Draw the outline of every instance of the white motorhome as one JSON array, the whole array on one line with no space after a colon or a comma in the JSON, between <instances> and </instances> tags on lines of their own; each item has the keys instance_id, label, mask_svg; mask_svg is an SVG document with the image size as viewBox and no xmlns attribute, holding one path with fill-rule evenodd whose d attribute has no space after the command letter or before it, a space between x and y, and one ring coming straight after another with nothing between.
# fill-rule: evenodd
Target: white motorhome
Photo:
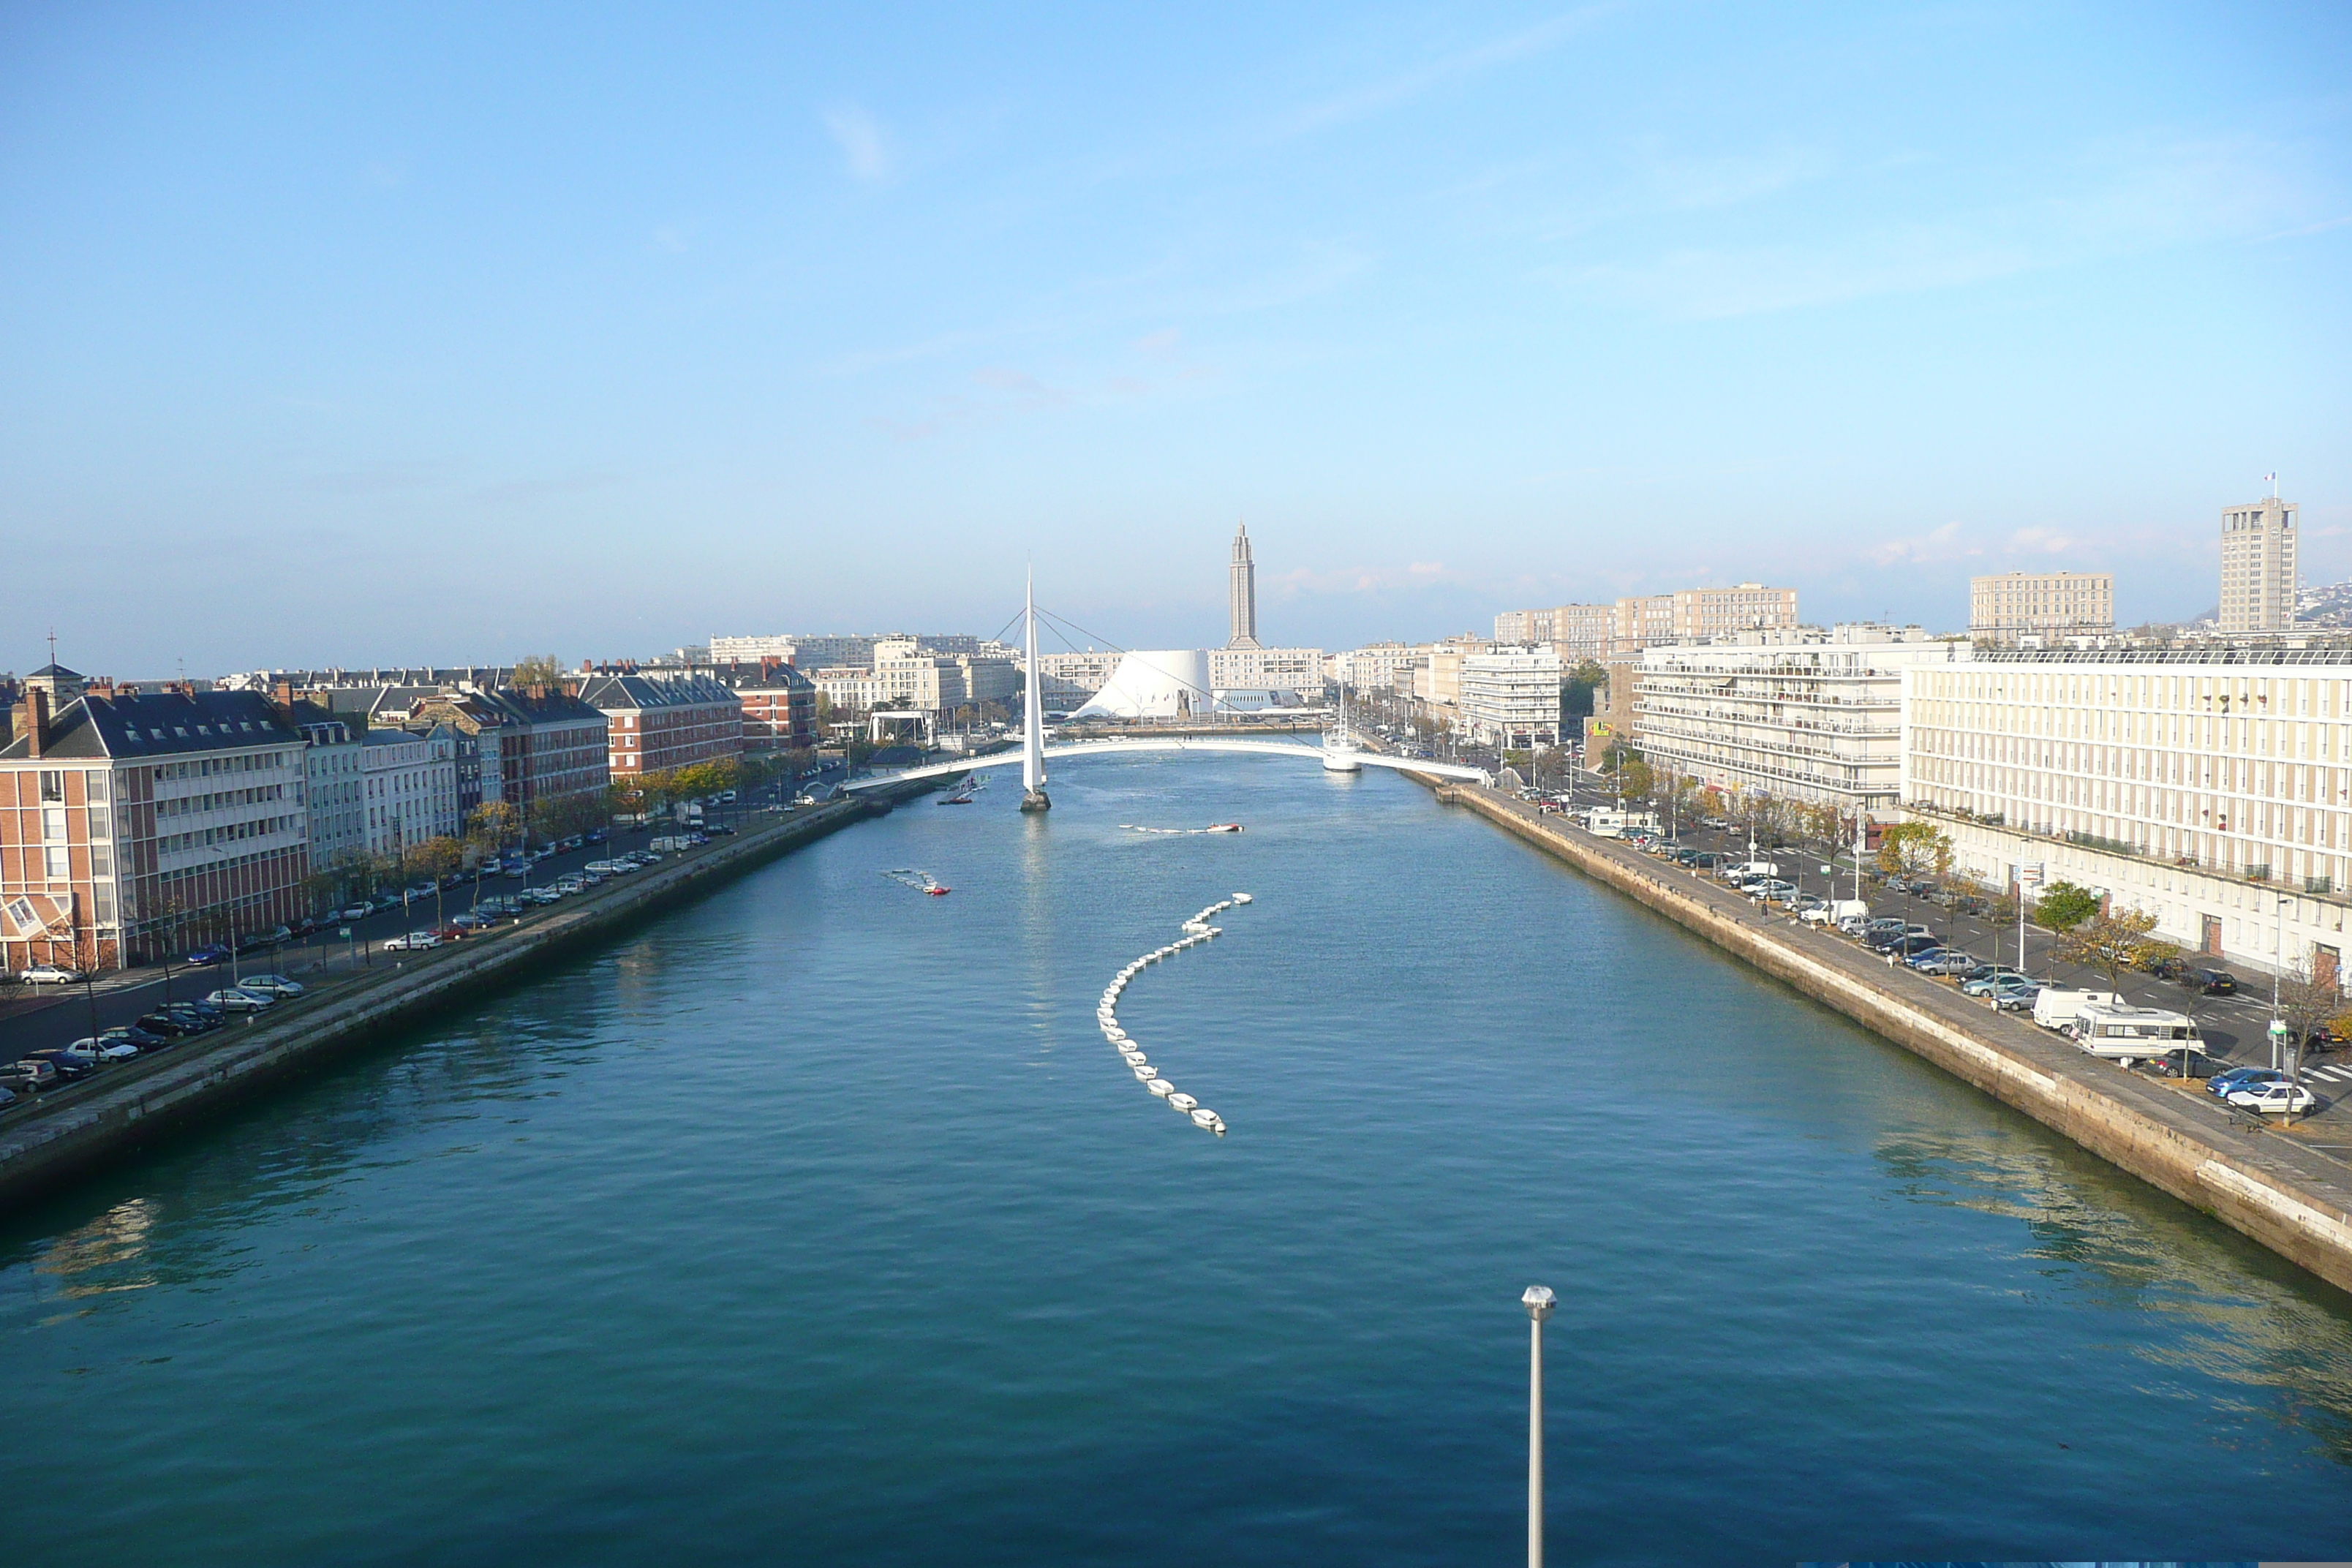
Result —
<instances>
[{"instance_id":1,"label":"white motorhome","mask_svg":"<svg viewBox=\"0 0 2352 1568\"><path fill-rule=\"evenodd\" d=\"M2033 1010L2033 1021L2043 1028L2063 1031L2074 1024L2083 1008L2088 1005L2121 1005L2119 994L2044 987L2036 996Z\"/></svg>"},{"instance_id":2,"label":"white motorhome","mask_svg":"<svg viewBox=\"0 0 2352 1568\"><path fill-rule=\"evenodd\" d=\"M1727 880L1737 883L1753 879L1778 879L1781 876L1780 868L1777 863L1764 860L1752 860L1720 868L1718 874Z\"/></svg>"},{"instance_id":3,"label":"white motorhome","mask_svg":"<svg viewBox=\"0 0 2352 1568\"><path fill-rule=\"evenodd\" d=\"M2138 1061L2185 1050L2203 1054L2204 1045L2193 1021L2182 1013L2115 1004L2093 1003L2080 1006L2070 1032L2084 1050L2127 1068Z\"/></svg>"},{"instance_id":4,"label":"white motorhome","mask_svg":"<svg viewBox=\"0 0 2352 1568\"><path fill-rule=\"evenodd\" d=\"M1596 837L1612 838L1623 837L1627 825L1626 813L1607 808L1596 808L1586 813L1585 823L1588 831Z\"/></svg>"},{"instance_id":5,"label":"white motorhome","mask_svg":"<svg viewBox=\"0 0 2352 1568\"><path fill-rule=\"evenodd\" d=\"M1802 910L1799 918L1805 922L1824 924L1840 923L1851 921L1862 921L1869 918L1869 907L1866 901L1853 900L1831 901Z\"/></svg>"}]
</instances>

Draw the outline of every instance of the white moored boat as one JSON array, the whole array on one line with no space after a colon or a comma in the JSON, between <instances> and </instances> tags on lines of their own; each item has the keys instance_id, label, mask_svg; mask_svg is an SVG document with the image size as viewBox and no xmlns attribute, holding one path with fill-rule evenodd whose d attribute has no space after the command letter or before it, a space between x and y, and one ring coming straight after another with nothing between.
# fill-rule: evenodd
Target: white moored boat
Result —
<instances>
[{"instance_id":1,"label":"white moored boat","mask_svg":"<svg viewBox=\"0 0 2352 1568\"><path fill-rule=\"evenodd\" d=\"M1225 1125L1214 1111L1204 1108L1196 1108L1190 1112L1190 1119L1198 1126L1222 1134Z\"/></svg>"},{"instance_id":2,"label":"white moored boat","mask_svg":"<svg viewBox=\"0 0 2352 1568\"><path fill-rule=\"evenodd\" d=\"M1171 1093L1167 1098L1169 1103L1177 1110L1188 1114L1198 1106L1198 1101L1193 1097L1181 1093Z\"/></svg>"},{"instance_id":3,"label":"white moored boat","mask_svg":"<svg viewBox=\"0 0 2352 1568\"><path fill-rule=\"evenodd\" d=\"M1244 892L1237 892L1232 895L1232 902L1236 905L1246 905L1253 901L1251 895Z\"/></svg>"},{"instance_id":4,"label":"white moored boat","mask_svg":"<svg viewBox=\"0 0 2352 1568\"><path fill-rule=\"evenodd\" d=\"M1166 1097L1173 1093L1173 1085L1165 1079L1156 1078L1145 1079L1145 1087L1155 1096Z\"/></svg>"},{"instance_id":5,"label":"white moored boat","mask_svg":"<svg viewBox=\"0 0 2352 1568\"><path fill-rule=\"evenodd\" d=\"M1147 1063L1133 1066L1132 1070L1139 1080L1148 1082L1156 1079L1158 1069Z\"/></svg>"}]
</instances>

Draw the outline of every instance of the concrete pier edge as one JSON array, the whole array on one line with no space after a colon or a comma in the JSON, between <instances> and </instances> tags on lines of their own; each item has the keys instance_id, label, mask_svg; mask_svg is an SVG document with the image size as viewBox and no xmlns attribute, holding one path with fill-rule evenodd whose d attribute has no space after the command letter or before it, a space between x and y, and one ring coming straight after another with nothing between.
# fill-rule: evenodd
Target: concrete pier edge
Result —
<instances>
[{"instance_id":1,"label":"concrete pier edge","mask_svg":"<svg viewBox=\"0 0 2352 1568\"><path fill-rule=\"evenodd\" d=\"M819 806L614 881L494 940L467 942L409 957L320 1008L231 1026L199 1046L126 1066L95 1092L53 1107L37 1105L0 1121L0 1209L17 1205L110 1162L124 1158L247 1097L444 1011L474 1003L493 989L528 978L537 963L565 949L610 937L662 909L700 895L766 862L950 781L929 780L899 789Z\"/></svg>"},{"instance_id":2,"label":"concrete pier edge","mask_svg":"<svg viewBox=\"0 0 2352 1568\"><path fill-rule=\"evenodd\" d=\"M2132 1077L2025 1023L1939 989L1916 997L1873 978L1861 951L1723 904L1697 881L1663 872L1658 861L1603 840L1587 840L1506 795L1407 772L1444 802L1464 805L1575 869L1624 894L1749 964L2040 1122L2100 1158L2237 1231L2341 1290L2352 1290L2352 1174L2283 1133L2201 1118L2180 1093Z\"/></svg>"}]
</instances>

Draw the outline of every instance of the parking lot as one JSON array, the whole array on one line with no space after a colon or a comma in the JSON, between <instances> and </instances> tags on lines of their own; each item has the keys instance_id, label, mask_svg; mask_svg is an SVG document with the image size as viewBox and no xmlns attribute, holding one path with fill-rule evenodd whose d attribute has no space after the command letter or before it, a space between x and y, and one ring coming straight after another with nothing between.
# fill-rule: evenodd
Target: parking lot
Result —
<instances>
[{"instance_id":1,"label":"parking lot","mask_svg":"<svg viewBox=\"0 0 2352 1568\"><path fill-rule=\"evenodd\" d=\"M2055 957L2053 934L2027 923L2021 957L2019 927L1969 912L1965 900L1889 890L1865 860L1858 895L1873 916L1925 926L1946 944L1987 963L2016 968L2045 984L2105 992L2111 989L2105 973L2065 963ZM2234 974L2239 988L2234 995L2210 995L2178 982L2127 970L2114 988L2127 1005L2185 1014L2195 1024L2215 1068L2275 1066L2267 1030L2272 1013L2272 976L2218 960L2196 960ZM2326 1048L2300 1061L2300 1079L2317 1098L2313 1109L2295 1117L2293 1131L2301 1142L2352 1158L2352 1053ZM1769 847L1757 844L1756 858L1772 863L1802 892L1843 901L1857 898L1855 868L1851 853L1825 860L1819 846ZM1747 861L1750 846L1747 830L1685 820L1676 823L1674 842L1681 848ZM1579 770L1567 795L1572 813L1615 804L1606 778ZM2180 1089L2211 1103L2216 1115L2231 1114L2198 1086ZM1958 981L1912 976L1921 985L1957 985ZM1854 939L1824 930L1817 940L1845 942Z\"/></svg>"}]
</instances>

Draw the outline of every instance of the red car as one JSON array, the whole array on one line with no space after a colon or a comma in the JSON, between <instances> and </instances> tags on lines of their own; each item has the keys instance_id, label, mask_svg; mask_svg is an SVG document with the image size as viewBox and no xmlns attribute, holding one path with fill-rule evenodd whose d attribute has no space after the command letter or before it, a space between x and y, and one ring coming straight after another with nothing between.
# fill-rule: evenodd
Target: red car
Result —
<instances>
[{"instance_id":1,"label":"red car","mask_svg":"<svg viewBox=\"0 0 2352 1568\"><path fill-rule=\"evenodd\" d=\"M433 934L445 942L454 942L461 940L469 934L465 929L451 923L434 930Z\"/></svg>"}]
</instances>

